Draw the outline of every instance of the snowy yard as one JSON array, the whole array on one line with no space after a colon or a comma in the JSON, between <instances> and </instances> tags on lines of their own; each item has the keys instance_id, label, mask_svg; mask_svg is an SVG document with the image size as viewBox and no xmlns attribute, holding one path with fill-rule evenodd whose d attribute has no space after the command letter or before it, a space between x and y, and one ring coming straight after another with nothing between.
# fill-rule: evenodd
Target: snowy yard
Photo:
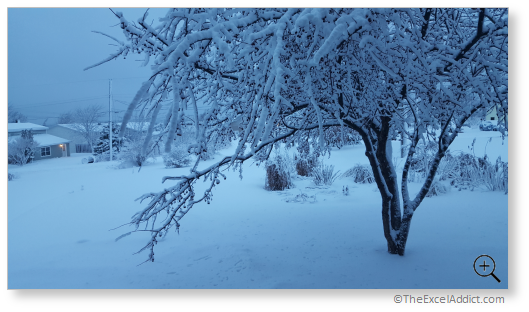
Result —
<instances>
[{"instance_id":1,"label":"snowy yard","mask_svg":"<svg viewBox=\"0 0 529 312\"><path fill-rule=\"evenodd\" d=\"M155 247L155 262L138 265L147 259L147 253L134 254L147 242L148 234L139 232L115 241L118 236L131 230L128 226L111 230L129 221L131 216L147 204L133 201L142 194L161 190L175 181L160 183L163 176L187 174L190 168L166 169L160 159L141 168L114 169L119 162L84 164L80 161L88 154L74 154L69 158L43 160L21 167L9 165L9 172L17 176L8 185L8 289L40 288L259 288L344 288L348 289L397 288L428 288L469 289L508 288L508 196L501 192L458 190L453 189L447 194L425 199L414 215L405 257L388 254L381 221L381 199L374 184L356 184L349 178L338 178L331 187L318 187L308 178L294 178L295 188L281 192L264 191L265 170L246 161L241 181L238 172L229 171L227 178L216 187L211 204L199 203L182 220L179 234L172 232ZM485 150L493 162L498 156L507 161L507 138L503 144L499 132L483 132L473 129L460 134L449 150L469 152L468 147L476 137L475 154L482 155ZM335 150L326 162L342 172L359 163L368 163L362 144ZM478 276L473 269L473 261L481 254L491 255L496 263L495 275L502 281ZM346 197L342 192L343 186L349 186L350 194ZM419 183L411 183L412 193L418 190Z\"/></svg>"}]
</instances>

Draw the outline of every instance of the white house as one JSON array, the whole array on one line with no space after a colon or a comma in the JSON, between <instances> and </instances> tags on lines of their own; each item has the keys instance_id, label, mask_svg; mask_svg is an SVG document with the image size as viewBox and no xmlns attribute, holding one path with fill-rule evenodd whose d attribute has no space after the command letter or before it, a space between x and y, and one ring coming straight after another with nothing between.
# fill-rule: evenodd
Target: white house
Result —
<instances>
[{"instance_id":1,"label":"white house","mask_svg":"<svg viewBox=\"0 0 529 312\"><path fill-rule=\"evenodd\" d=\"M48 127L30 123L8 123L8 143L15 141L21 137L22 130L31 130L34 141L38 143L38 149L34 156L34 160L62 157L69 157L71 152L70 149L70 141L64 138L52 135L47 133Z\"/></svg>"}]
</instances>

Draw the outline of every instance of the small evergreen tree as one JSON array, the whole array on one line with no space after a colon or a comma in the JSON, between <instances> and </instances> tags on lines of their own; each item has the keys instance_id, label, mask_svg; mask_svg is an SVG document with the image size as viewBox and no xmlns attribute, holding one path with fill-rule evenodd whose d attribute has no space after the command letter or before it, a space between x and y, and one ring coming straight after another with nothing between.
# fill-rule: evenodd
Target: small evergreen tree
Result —
<instances>
[{"instance_id":1,"label":"small evergreen tree","mask_svg":"<svg viewBox=\"0 0 529 312\"><path fill-rule=\"evenodd\" d=\"M104 126L100 136L95 145L94 150L94 156L101 156L104 158L110 158L109 154L110 149L109 144L109 126ZM113 152L115 153L114 158L117 158L117 154L121 151L123 144L123 138L119 138L119 127L115 124L113 124L112 129L113 133L112 142Z\"/></svg>"}]
</instances>

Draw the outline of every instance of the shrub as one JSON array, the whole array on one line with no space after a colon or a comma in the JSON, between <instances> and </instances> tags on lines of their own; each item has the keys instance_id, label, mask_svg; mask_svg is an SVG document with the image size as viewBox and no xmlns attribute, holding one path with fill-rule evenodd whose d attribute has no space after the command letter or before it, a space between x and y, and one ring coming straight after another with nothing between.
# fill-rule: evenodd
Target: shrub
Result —
<instances>
[{"instance_id":1,"label":"shrub","mask_svg":"<svg viewBox=\"0 0 529 312\"><path fill-rule=\"evenodd\" d=\"M374 177L370 168L368 165L362 165L358 164L353 167L347 170L342 176L343 177L351 177L353 178L355 183L363 183L361 184L371 183L375 182Z\"/></svg>"},{"instance_id":2,"label":"shrub","mask_svg":"<svg viewBox=\"0 0 529 312\"><path fill-rule=\"evenodd\" d=\"M285 200L288 203L314 203L317 201L315 195L310 196L302 192L299 192L301 193L295 196L296 197L289 198Z\"/></svg>"},{"instance_id":3,"label":"shrub","mask_svg":"<svg viewBox=\"0 0 529 312\"><path fill-rule=\"evenodd\" d=\"M478 177L481 183L490 191L504 191L506 195L508 192L508 162L502 162L499 156L494 165L489 162L486 156L480 166L476 168Z\"/></svg>"},{"instance_id":4,"label":"shrub","mask_svg":"<svg viewBox=\"0 0 529 312\"><path fill-rule=\"evenodd\" d=\"M490 191L501 191L508 192L508 163L501 161L501 157L497 159L495 164L490 163L487 156L481 158L468 154L462 154L455 156L447 154L441 163L439 167L438 175L440 176L439 180L449 180L451 185L459 189L474 189L479 187L483 187Z\"/></svg>"},{"instance_id":5,"label":"shrub","mask_svg":"<svg viewBox=\"0 0 529 312\"><path fill-rule=\"evenodd\" d=\"M19 137L12 138L10 143L8 145L8 163L17 165L22 166L30 162L34 155L38 147L38 143L34 141L33 136L31 130L22 130L21 136Z\"/></svg>"},{"instance_id":6,"label":"shrub","mask_svg":"<svg viewBox=\"0 0 529 312\"><path fill-rule=\"evenodd\" d=\"M126 151L128 152L123 152L120 157L121 164L120 168L127 168L131 166L136 166L141 167L146 161L148 157L144 155L143 156L140 152Z\"/></svg>"},{"instance_id":7,"label":"shrub","mask_svg":"<svg viewBox=\"0 0 529 312\"><path fill-rule=\"evenodd\" d=\"M119 157L122 167L126 168L130 166L128 165L141 167L146 161L150 156L153 150L150 145L147 149L147 155L143 153L142 146L143 148L143 140L139 139L132 140L128 139L122 148ZM109 158L107 151L103 155Z\"/></svg>"},{"instance_id":8,"label":"shrub","mask_svg":"<svg viewBox=\"0 0 529 312\"><path fill-rule=\"evenodd\" d=\"M163 160L166 168L181 168L187 166L191 163L190 155L187 150L183 145L177 145L172 148L171 152L163 155Z\"/></svg>"},{"instance_id":9,"label":"shrub","mask_svg":"<svg viewBox=\"0 0 529 312\"><path fill-rule=\"evenodd\" d=\"M322 162L317 165L312 172L313 180L316 185L332 185L333 182L337 179L339 171L335 173L334 172L334 166L332 165L324 165L322 160Z\"/></svg>"},{"instance_id":10,"label":"shrub","mask_svg":"<svg viewBox=\"0 0 529 312\"><path fill-rule=\"evenodd\" d=\"M304 176L306 177L311 176L313 170L317 163L317 160L315 156L310 155L306 155L305 157L300 156L300 157L296 156L295 159L295 165L296 173L300 176Z\"/></svg>"},{"instance_id":11,"label":"shrub","mask_svg":"<svg viewBox=\"0 0 529 312\"><path fill-rule=\"evenodd\" d=\"M438 180L434 180L434 181L430 187L430 188L426 196L427 197L439 196L439 195L447 193L450 190L448 186L444 185L443 183Z\"/></svg>"},{"instance_id":12,"label":"shrub","mask_svg":"<svg viewBox=\"0 0 529 312\"><path fill-rule=\"evenodd\" d=\"M15 175L11 173L8 173L8 181L12 181L15 177Z\"/></svg>"},{"instance_id":13,"label":"shrub","mask_svg":"<svg viewBox=\"0 0 529 312\"><path fill-rule=\"evenodd\" d=\"M266 166L266 174L265 189L271 191L280 191L286 189L292 188L293 184L291 180L290 170L288 169L288 165L286 161L284 156L278 154L271 160L267 161Z\"/></svg>"}]
</instances>

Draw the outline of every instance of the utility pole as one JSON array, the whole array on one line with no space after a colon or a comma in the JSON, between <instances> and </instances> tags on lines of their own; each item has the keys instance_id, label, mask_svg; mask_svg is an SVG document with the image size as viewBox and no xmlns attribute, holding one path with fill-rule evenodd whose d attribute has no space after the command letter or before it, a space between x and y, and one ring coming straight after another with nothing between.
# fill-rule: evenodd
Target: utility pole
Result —
<instances>
[{"instance_id":1,"label":"utility pole","mask_svg":"<svg viewBox=\"0 0 529 312\"><path fill-rule=\"evenodd\" d=\"M114 160L113 159L113 136L112 117L112 79L110 79L109 82L109 129L109 136L110 144L109 142L110 150L110 161Z\"/></svg>"}]
</instances>

